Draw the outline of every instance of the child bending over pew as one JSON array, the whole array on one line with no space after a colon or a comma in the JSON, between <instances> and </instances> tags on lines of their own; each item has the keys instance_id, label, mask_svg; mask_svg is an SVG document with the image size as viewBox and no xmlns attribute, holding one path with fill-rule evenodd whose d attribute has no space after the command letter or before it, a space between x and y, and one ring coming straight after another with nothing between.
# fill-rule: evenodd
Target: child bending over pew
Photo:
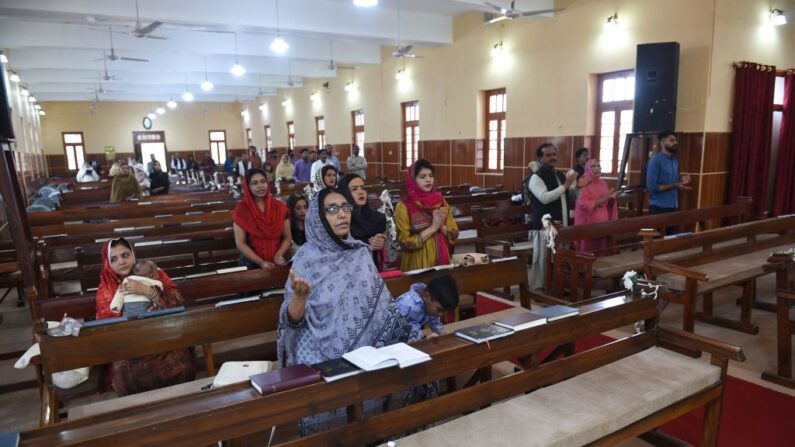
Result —
<instances>
[{"instance_id":1,"label":"child bending over pew","mask_svg":"<svg viewBox=\"0 0 795 447\"><path fill-rule=\"evenodd\" d=\"M133 274L125 278L116 293L110 305L110 310L115 313L123 311L123 316L128 317L136 317L148 311L152 308L153 302L164 288L162 282L158 280L158 267L153 261L147 260L138 260L133 267ZM125 285L129 279L138 281L147 285L151 286L150 293L146 295L133 293L126 293Z\"/></svg>"},{"instance_id":2,"label":"child bending over pew","mask_svg":"<svg viewBox=\"0 0 795 447\"><path fill-rule=\"evenodd\" d=\"M428 284L418 283L412 284L409 291L396 298L396 305L399 313L411 324L413 331L421 333L422 326L427 323L432 331L427 337L434 337L445 332L439 316L446 310L453 310L458 306L459 296L456 281L449 275L443 275L431 279Z\"/></svg>"}]
</instances>

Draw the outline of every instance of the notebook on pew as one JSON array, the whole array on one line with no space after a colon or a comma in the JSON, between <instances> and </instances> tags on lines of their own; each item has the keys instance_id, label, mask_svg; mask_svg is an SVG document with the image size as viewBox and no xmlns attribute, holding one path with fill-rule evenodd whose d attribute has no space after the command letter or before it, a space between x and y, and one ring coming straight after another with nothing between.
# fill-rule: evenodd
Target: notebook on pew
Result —
<instances>
[{"instance_id":1,"label":"notebook on pew","mask_svg":"<svg viewBox=\"0 0 795 447\"><path fill-rule=\"evenodd\" d=\"M254 375L250 377L250 381L253 387L263 396L311 384L321 380L321 376L320 372L304 364L299 364Z\"/></svg>"},{"instance_id":2,"label":"notebook on pew","mask_svg":"<svg viewBox=\"0 0 795 447\"><path fill-rule=\"evenodd\" d=\"M185 306L177 306L175 307L169 308L152 311L143 313L138 316L138 319L143 319L180 313L185 311Z\"/></svg>"},{"instance_id":3,"label":"notebook on pew","mask_svg":"<svg viewBox=\"0 0 795 447\"><path fill-rule=\"evenodd\" d=\"M573 307L561 305L553 305L544 308L531 311L531 313L542 317L546 318L547 322L550 322L569 317L579 315L579 309Z\"/></svg>"},{"instance_id":4,"label":"notebook on pew","mask_svg":"<svg viewBox=\"0 0 795 447\"><path fill-rule=\"evenodd\" d=\"M221 269L216 270L216 273L220 275L221 274L232 273L236 272L247 271L248 269L247 267L243 266L239 266L237 267L233 267Z\"/></svg>"},{"instance_id":5,"label":"notebook on pew","mask_svg":"<svg viewBox=\"0 0 795 447\"><path fill-rule=\"evenodd\" d=\"M455 264L444 264L446 265L441 265L425 268L418 269L407 271L402 274L406 275L413 275L422 273L430 271L439 271L451 269L455 268Z\"/></svg>"},{"instance_id":6,"label":"notebook on pew","mask_svg":"<svg viewBox=\"0 0 795 447\"><path fill-rule=\"evenodd\" d=\"M488 323L486 323L457 330L453 333L460 338L479 344L511 335L514 331L511 329L497 325Z\"/></svg>"},{"instance_id":7,"label":"notebook on pew","mask_svg":"<svg viewBox=\"0 0 795 447\"><path fill-rule=\"evenodd\" d=\"M476 238L478 237L478 233L477 229L468 229L459 232L459 239L467 239Z\"/></svg>"},{"instance_id":8,"label":"notebook on pew","mask_svg":"<svg viewBox=\"0 0 795 447\"><path fill-rule=\"evenodd\" d=\"M395 366L399 366L401 369L431 360L429 355L404 343L397 343L392 345L377 348L370 346L364 346L350 352L344 354L343 358L365 371L372 371Z\"/></svg>"},{"instance_id":9,"label":"notebook on pew","mask_svg":"<svg viewBox=\"0 0 795 447\"><path fill-rule=\"evenodd\" d=\"M120 317L108 318L104 319L88 321L82 323L81 326L82 329L101 326L130 321L127 317L122 316Z\"/></svg>"},{"instance_id":10,"label":"notebook on pew","mask_svg":"<svg viewBox=\"0 0 795 447\"><path fill-rule=\"evenodd\" d=\"M215 308L220 307L236 304L248 302L255 301L259 300L261 296L260 295L251 296L240 298L221 301L215 304Z\"/></svg>"},{"instance_id":11,"label":"notebook on pew","mask_svg":"<svg viewBox=\"0 0 795 447\"><path fill-rule=\"evenodd\" d=\"M319 371L324 381L328 383L358 374L364 372L355 365L341 357L338 358L318 363L311 365L311 367Z\"/></svg>"}]
</instances>

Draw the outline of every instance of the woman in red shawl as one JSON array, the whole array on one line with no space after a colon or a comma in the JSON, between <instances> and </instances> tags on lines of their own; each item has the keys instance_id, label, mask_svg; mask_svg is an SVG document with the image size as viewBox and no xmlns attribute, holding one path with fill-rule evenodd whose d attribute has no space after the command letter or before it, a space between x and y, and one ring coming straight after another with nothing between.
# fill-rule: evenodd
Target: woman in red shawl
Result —
<instances>
[{"instance_id":1,"label":"woman in red shawl","mask_svg":"<svg viewBox=\"0 0 795 447\"><path fill-rule=\"evenodd\" d=\"M262 268L272 268L277 265L285 265L285 255L291 244L291 233L289 219L289 210L285 204L271 195L266 174L262 169L252 168L246 174L243 186L243 199L236 207L233 214L235 242L240 254L240 264L251 269Z\"/></svg>"},{"instance_id":2,"label":"woman in red shawl","mask_svg":"<svg viewBox=\"0 0 795 447\"><path fill-rule=\"evenodd\" d=\"M586 163L583 175L579 181L580 189L576 204L575 215L575 225L580 225L617 219L617 208L616 199L617 193L613 188L609 188L604 180L600 178L601 170L598 160L592 159ZM575 241L575 247L578 251L591 252L607 248L609 244L609 238L598 238L600 239Z\"/></svg>"},{"instance_id":3,"label":"woman in red shawl","mask_svg":"<svg viewBox=\"0 0 795 447\"><path fill-rule=\"evenodd\" d=\"M425 159L418 159L407 171L407 196L396 205L394 217L398 240L402 249L401 260L401 271L407 271L441 265L450 264L450 254L459 232L457 225L442 194L434 189L434 166Z\"/></svg>"},{"instance_id":4,"label":"woman in red shawl","mask_svg":"<svg viewBox=\"0 0 795 447\"><path fill-rule=\"evenodd\" d=\"M122 313L115 313L110 310L111 301L117 292L146 295L152 298L152 311L182 305L183 299L172 281L166 273L158 268L157 275L163 286L162 290L131 279L122 285L122 281L131 274L136 260L132 245L124 238L110 240L104 245L102 253L103 264L100 274L100 282L96 296L96 320L117 317ZM144 357L114 362L108 371L109 381L119 396L137 393L194 380L196 371L193 353L187 348Z\"/></svg>"}]
</instances>

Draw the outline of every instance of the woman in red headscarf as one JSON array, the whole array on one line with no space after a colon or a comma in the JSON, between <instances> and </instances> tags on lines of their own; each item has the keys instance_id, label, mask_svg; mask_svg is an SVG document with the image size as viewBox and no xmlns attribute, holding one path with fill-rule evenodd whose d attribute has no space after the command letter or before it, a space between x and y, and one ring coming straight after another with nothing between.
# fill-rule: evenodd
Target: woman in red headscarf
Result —
<instances>
[{"instance_id":1,"label":"woman in red headscarf","mask_svg":"<svg viewBox=\"0 0 795 447\"><path fill-rule=\"evenodd\" d=\"M617 219L617 205L616 200L617 192L612 188L608 188L606 183L601 177L601 167L598 160L592 159L585 164L583 175L579 181L580 191L577 199L575 213L575 225L581 225ZM579 251L592 252L607 248L609 244L609 238L600 238L593 240L581 240L575 242L575 248Z\"/></svg>"},{"instance_id":2,"label":"woman in red headscarf","mask_svg":"<svg viewBox=\"0 0 795 447\"><path fill-rule=\"evenodd\" d=\"M434 166L425 159L419 159L409 169L407 175L407 196L395 207L395 224L398 240L402 249L401 260L401 271L407 271L450 263L450 254L459 232L457 224L449 210L449 206L440 192L434 189Z\"/></svg>"},{"instance_id":3,"label":"woman in red headscarf","mask_svg":"<svg viewBox=\"0 0 795 447\"><path fill-rule=\"evenodd\" d=\"M272 268L277 265L286 265L285 255L290 246L292 240L289 219L289 210L285 204L271 195L266 174L262 169L252 168L246 174L243 186L243 199L236 207L233 214L235 242L240 254L240 264L251 269L262 268Z\"/></svg>"},{"instance_id":4,"label":"woman in red headscarf","mask_svg":"<svg viewBox=\"0 0 795 447\"><path fill-rule=\"evenodd\" d=\"M163 285L163 290L131 279L122 284L124 279L131 274L136 260L132 245L124 237L107 242L104 246L102 253L103 264L100 274L100 282L95 300L96 310L96 320L117 317L121 315L110 310L110 304L117 292L145 295L152 299L151 311L183 305L183 298L168 275L160 269L157 270L158 279ZM114 362L108 372L108 380L119 396L137 393L194 380L196 371L193 353L187 348L139 358Z\"/></svg>"}]
</instances>

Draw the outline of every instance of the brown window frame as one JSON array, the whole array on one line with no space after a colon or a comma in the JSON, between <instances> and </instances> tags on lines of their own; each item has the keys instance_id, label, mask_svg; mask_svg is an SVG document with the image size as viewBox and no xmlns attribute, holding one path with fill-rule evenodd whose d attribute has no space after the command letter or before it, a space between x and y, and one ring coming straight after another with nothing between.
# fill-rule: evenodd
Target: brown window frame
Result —
<instances>
[{"instance_id":1,"label":"brown window frame","mask_svg":"<svg viewBox=\"0 0 795 447\"><path fill-rule=\"evenodd\" d=\"M401 169L405 170L409 168L413 162L419 159L420 123L419 118L409 121L407 119L407 109L410 107L417 106L417 115L419 115L419 100L405 101L401 103L401 119L402 117L401 134L402 147L401 154ZM409 163L408 162L411 157L409 157L406 137L408 129L412 129L412 136L415 147L416 154L416 158Z\"/></svg>"},{"instance_id":2,"label":"brown window frame","mask_svg":"<svg viewBox=\"0 0 795 447\"><path fill-rule=\"evenodd\" d=\"M481 172L492 173L502 173L504 170L504 144L506 125L506 114L507 91L505 87L484 91L484 126L485 134L484 143L482 147L482 163ZM498 95L504 95L503 101L503 110L500 112L490 112L490 98ZM497 128L496 148L492 148L492 144L490 124L494 120L498 121ZM492 150L496 150L497 168L489 167L490 154Z\"/></svg>"},{"instance_id":3,"label":"brown window frame","mask_svg":"<svg viewBox=\"0 0 795 447\"><path fill-rule=\"evenodd\" d=\"M86 147L84 135L82 131L67 131L62 133L62 139L65 161L64 165L68 173L69 172L78 172L86 158ZM66 143L65 135L80 134L81 144L73 143ZM75 161L75 169L69 169L68 148L72 147ZM78 160L76 146L82 146L82 161Z\"/></svg>"},{"instance_id":4,"label":"brown window frame","mask_svg":"<svg viewBox=\"0 0 795 447\"><path fill-rule=\"evenodd\" d=\"M323 115L315 116L316 140L318 148L322 148L325 147L326 143L325 123L325 119ZM322 129L320 128L321 121L323 125Z\"/></svg>"},{"instance_id":5,"label":"brown window frame","mask_svg":"<svg viewBox=\"0 0 795 447\"><path fill-rule=\"evenodd\" d=\"M225 163L227 157L228 159L228 146L226 137L226 133L225 129L213 129L208 131L208 135L210 156L216 163L221 164ZM224 136L224 140L212 140L212 132L222 132ZM224 145L224 159L222 162L220 159L220 149L217 144L222 142ZM213 152L213 143L216 143L215 154Z\"/></svg>"},{"instance_id":6,"label":"brown window frame","mask_svg":"<svg viewBox=\"0 0 795 447\"><path fill-rule=\"evenodd\" d=\"M272 135L271 126L269 125L264 125L265 145L266 151L270 151L273 147Z\"/></svg>"},{"instance_id":7,"label":"brown window frame","mask_svg":"<svg viewBox=\"0 0 795 447\"><path fill-rule=\"evenodd\" d=\"M612 156L612 163L609 171L602 165L602 172L608 177L613 177L618 176L623 148L620 147L621 135L620 129L621 125L621 121L620 116L622 111L633 111L634 107L634 94L632 99L628 100L605 102L603 100L603 91L604 81L611 79L624 78L635 74L634 69L630 69L612 72L597 74L597 86L594 146L591 150L591 158L601 160L602 115L605 112L613 111L615 114L613 133Z\"/></svg>"},{"instance_id":8,"label":"brown window frame","mask_svg":"<svg viewBox=\"0 0 795 447\"><path fill-rule=\"evenodd\" d=\"M290 149L295 150L295 131L294 127L295 127L294 121L286 121L287 133L287 144L288 150Z\"/></svg>"},{"instance_id":9,"label":"brown window frame","mask_svg":"<svg viewBox=\"0 0 795 447\"><path fill-rule=\"evenodd\" d=\"M365 130L364 120L365 114L364 109L360 109L351 111L352 135L352 145L359 145L360 150L363 150ZM356 119L360 114L362 117L362 124L357 126ZM360 132L363 135L361 145L357 137Z\"/></svg>"}]
</instances>

